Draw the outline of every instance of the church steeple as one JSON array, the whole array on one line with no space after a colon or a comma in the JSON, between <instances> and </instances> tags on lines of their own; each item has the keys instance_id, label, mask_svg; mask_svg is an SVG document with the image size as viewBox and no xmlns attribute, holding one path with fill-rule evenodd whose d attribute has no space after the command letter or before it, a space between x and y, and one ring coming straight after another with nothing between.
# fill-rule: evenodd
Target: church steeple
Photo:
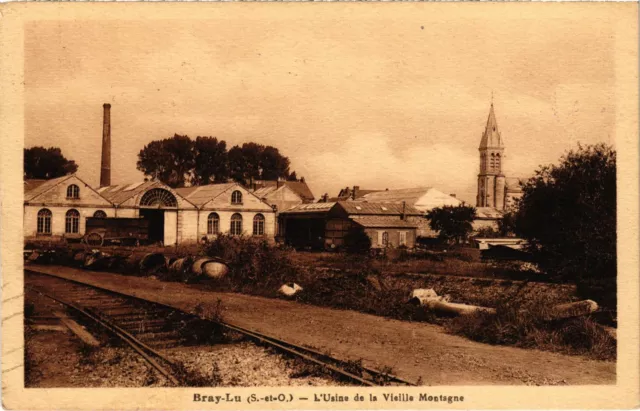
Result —
<instances>
[{"instance_id":1,"label":"church steeple","mask_svg":"<svg viewBox=\"0 0 640 411\"><path fill-rule=\"evenodd\" d=\"M480 162L480 168L478 176L478 186L477 207L494 207L500 210L504 209L505 187L505 177L502 171L503 155L504 147L501 135L499 131L494 109L493 101L492 100L484 132L483 132L479 148Z\"/></svg>"},{"instance_id":2,"label":"church steeple","mask_svg":"<svg viewBox=\"0 0 640 411\"><path fill-rule=\"evenodd\" d=\"M492 101L484 133L483 133L479 149L496 148L502 148L503 146L501 135L498 129L497 121L495 115L493 102Z\"/></svg>"}]
</instances>

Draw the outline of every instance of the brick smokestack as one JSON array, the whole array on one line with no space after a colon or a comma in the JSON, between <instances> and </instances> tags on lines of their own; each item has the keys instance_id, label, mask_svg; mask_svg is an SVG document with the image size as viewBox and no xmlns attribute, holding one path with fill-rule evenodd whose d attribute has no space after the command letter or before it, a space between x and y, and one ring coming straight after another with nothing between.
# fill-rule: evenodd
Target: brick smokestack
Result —
<instances>
[{"instance_id":1,"label":"brick smokestack","mask_svg":"<svg viewBox=\"0 0 640 411\"><path fill-rule=\"evenodd\" d=\"M103 106L103 127L102 150L101 164L100 183L100 187L108 186L111 185L111 135L110 112L111 105L106 102Z\"/></svg>"}]
</instances>

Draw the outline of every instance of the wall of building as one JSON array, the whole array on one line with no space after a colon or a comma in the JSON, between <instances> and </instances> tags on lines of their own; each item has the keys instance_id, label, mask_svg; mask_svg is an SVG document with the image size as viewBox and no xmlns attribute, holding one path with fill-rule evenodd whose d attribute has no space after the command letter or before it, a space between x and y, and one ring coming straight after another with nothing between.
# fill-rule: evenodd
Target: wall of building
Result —
<instances>
[{"instance_id":1,"label":"wall of building","mask_svg":"<svg viewBox=\"0 0 640 411\"><path fill-rule=\"evenodd\" d=\"M115 217L115 211L113 208L101 207L65 206L52 206L30 205L24 205L24 234L25 238L32 238L40 236L45 237L49 237L46 235L39 235L37 232L37 218L38 212L42 209L47 209L52 212L51 225L51 237L65 237L78 238L85 234L87 217L92 217L96 211L101 210L107 214L107 217ZM79 230L78 234L69 234L65 233L66 214L70 209L75 209L80 213L79 226Z\"/></svg>"},{"instance_id":2,"label":"wall of building","mask_svg":"<svg viewBox=\"0 0 640 411\"><path fill-rule=\"evenodd\" d=\"M215 235L207 234L208 222L209 215L214 212L218 214L219 218L219 225L220 233L229 234L231 225L231 217L238 212L242 217L242 222L243 234L247 236L253 236L253 219L258 214L262 214L265 219L264 236L271 240L275 235L276 218L273 211L264 212L246 211L224 211L212 209L200 211L198 234L199 238L206 236L210 239L215 238Z\"/></svg>"},{"instance_id":3,"label":"wall of building","mask_svg":"<svg viewBox=\"0 0 640 411\"><path fill-rule=\"evenodd\" d=\"M400 246L400 233L404 232L406 237L406 241L405 245L409 248L415 248L416 233L416 229L406 228L366 228L365 232L371 240L372 248L384 248L385 246L382 242L382 234L387 231L388 235L388 246L396 248Z\"/></svg>"},{"instance_id":4,"label":"wall of building","mask_svg":"<svg viewBox=\"0 0 640 411\"><path fill-rule=\"evenodd\" d=\"M490 228L494 230L498 230L498 220L490 219L477 219L472 222L472 227L473 231L477 231L483 228Z\"/></svg>"}]
</instances>

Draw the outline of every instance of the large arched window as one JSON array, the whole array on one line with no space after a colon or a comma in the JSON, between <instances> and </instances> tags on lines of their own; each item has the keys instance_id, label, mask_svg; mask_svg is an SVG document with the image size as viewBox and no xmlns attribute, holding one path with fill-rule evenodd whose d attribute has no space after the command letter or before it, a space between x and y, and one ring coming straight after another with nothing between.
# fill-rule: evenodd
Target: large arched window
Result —
<instances>
[{"instance_id":1,"label":"large arched window","mask_svg":"<svg viewBox=\"0 0 640 411\"><path fill-rule=\"evenodd\" d=\"M231 218L230 233L232 235L241 235L243 230L242 229L242 217L240 214L236 213L234 214L233 214Z\"/></svg>"},{"instance_id":2,"label":"large arched window","mask_svg":"<svg viewBox=\"0 0 640 411\"><path fill-rule=\"evenodd\" d=\"M261 236L264 235L265 221L265 217L261 214L256 214L253 219L253 235Z\"/></svg>"},{"instance_id":3,"label":"large arched window","mask_svg":"<svg viewBox=\"0 0 640 411\"><path fill-rule=\"evenodd\" d=\"M219 216L217 213L210 213L208 217L207 224L207 234L218 234L219 232L219 225L220 221Z\"/></svg>"},{"instance_id":4,"label":"large arched window","mask_svg":"<svg viewBox=\"0 0 640 411\"><path fill-rule=\"evenodd\" d=\"M107 216L106 212L102 210L97 210L93 215L93 217L98 218L106 218Z\"/></svg>"},{"instance_id":5,"label":"large arched window","mask_svg":"<svg viewBox=\"0 0 640 411\"><path fill-rule=\"evenodd\" d=\"M242 204L242 194L240 191L236 190L237 191L233 191L231 198L231 203L234 204Z\"/></svg>"},{"instance_id":6,"label":"large arched window","mask_svg":"<svg viewBox=\"0 0 640 411\"><path fill-rule=\"evenodd\" d=\"M140 201L140 206L153 207L177 207L177 201L174 195L170 192L164 189L159 188L155 188L146 192L142 197Z\"/></svg>"},{"instance_id":7,"label":"large arched window","mask_svg":"<svg viewBox=\"0 0 640 411\"><path fill-rule=\"evenodd\" d=\"M72 184L67 187L67 198L74 199L80 198L79 197L79 188L77 185L73 184Z\"/></svg>"},{"instance_id":8,"label":"large arched window","mask_svg":"<svg viewBox=\"0 0 640 411\"><path fill-rule=\"evenodd\" d=\"M65 219L65 233L79 233L79 226L80 214L76 209L72 209L67 211Z\"/></svg>"},{"instance_id":9,"label":"large arched window","mask_svg":"<svg viewBox=\"0 0 640 411\"><path fill-rule=\"evenodd\" d=\"M46 209L40 209L37 215L37 233L42 234L51 234L51 224L52 214L50 210Z\"/></svg>"}]
</instances>

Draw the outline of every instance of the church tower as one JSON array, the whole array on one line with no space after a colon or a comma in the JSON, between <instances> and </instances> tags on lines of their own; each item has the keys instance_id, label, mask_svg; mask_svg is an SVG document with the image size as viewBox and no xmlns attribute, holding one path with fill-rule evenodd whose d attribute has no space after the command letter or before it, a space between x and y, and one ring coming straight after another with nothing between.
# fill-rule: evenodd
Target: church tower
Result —
<instances>
[{"instance_id":1,"label":"church tower","mask_svg":"<svg viewBox=\"0 0 640 411\"><path fill-rule=\"evenodd\" d=\"M498 128L492 101L485 130L482 135L479 148L480 160L480 170L478 178L477 207L492 207L502 211L505 207L505 177L502 171L504 152L503 142Z\"/></svg>"}]
</instances>

